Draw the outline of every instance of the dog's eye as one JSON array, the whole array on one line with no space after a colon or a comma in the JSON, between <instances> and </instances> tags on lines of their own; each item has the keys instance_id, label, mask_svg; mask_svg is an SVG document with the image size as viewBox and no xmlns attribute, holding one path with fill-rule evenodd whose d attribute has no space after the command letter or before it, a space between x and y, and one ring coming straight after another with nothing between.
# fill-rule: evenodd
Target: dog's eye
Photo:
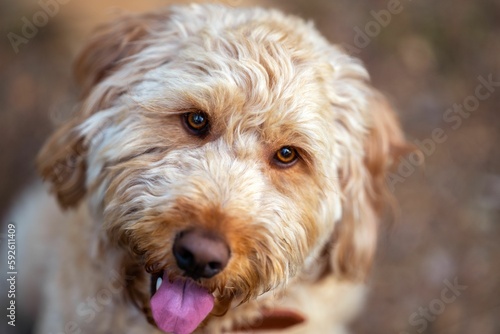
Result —
<instances>
[{"instance_id":1,"label":"dog's eye","mask_svg":"<svg viewBox=\"0 0 500 334\"><path fill-rule=\"evenodd\" d=\"M295 148L288 146L284 146L277 151L274 157L274 161L279 165L283 167L289 167L294 164L297 160L299 156L297 151Z\"/></svg>"},{"instance_id":2,"label":"dog's eye","mask_svg":"<svg viewBox=\"0 0 500 334\"><path fill-rule=\"evenodd\" d=\"M209 123L207 115L200 111L192 112L186 113L182 115L184 123L188 130L195 135L200 136L207 134L209 127Z\"/></svg>"}]
</instances>

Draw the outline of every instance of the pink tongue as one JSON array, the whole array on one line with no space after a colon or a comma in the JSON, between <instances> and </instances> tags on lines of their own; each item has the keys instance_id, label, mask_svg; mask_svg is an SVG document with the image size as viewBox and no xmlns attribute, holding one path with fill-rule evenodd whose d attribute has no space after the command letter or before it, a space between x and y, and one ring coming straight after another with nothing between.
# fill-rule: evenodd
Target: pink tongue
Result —
<instances>
[{"instance_id":1,"label":"pink tongue","mask_svg":"<svg viewBox=\"0 0 500 334\"><path fill-rule=\"evenodd\" d=\"M164 274L161 285L151 299L151 306L154 319L158 327L167 333L182 334L188 334L193 332L211 311L214 305L214 298L208 291L200 287L190 280L185 280L179 279L170 284L166 274Z\"/></svg>"}]
</instances>

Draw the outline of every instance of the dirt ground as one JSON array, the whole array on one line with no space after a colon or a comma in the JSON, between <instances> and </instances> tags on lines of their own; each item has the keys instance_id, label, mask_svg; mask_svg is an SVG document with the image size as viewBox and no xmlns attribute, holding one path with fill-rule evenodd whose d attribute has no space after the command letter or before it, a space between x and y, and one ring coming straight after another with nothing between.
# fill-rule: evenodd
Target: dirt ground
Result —
<instances>
[{"instance_id":1,"label":"dirt ground","mask_svg":"<svg viewBox=\"0 0 500 334\"><path fill-rule=\"evenodd\" d=\"M398 8L392 7L397 0L386 1L312 0L275 0L257 2L314 20L317 26L332 42L341 44L364 61L371 74L374 85L388 96L397 110L409 140L420 146L425 156L425 164L411 156L401 163L399 169L389 180L400 207L397 217L382 226L377 257L370 283L372 289L366 309L352 327L354 333L381 333L498 334L500 330L500 157L500 6L499 0L465 1L400 0ZM23 17L32 19L41 8L38 1L4 1L0 2L0 140L0 216L13 203L19 191L35 177L33 158L48 134L71 114L77 90L70 78L70 62L93 26L111 16L118 10L141 11L170 1L70 0L60 6L54 16L15 51L8 38L8 33L22 34ZM225 0L231 6L256 5L257 1Z\"/></svg>"}]
</instances>

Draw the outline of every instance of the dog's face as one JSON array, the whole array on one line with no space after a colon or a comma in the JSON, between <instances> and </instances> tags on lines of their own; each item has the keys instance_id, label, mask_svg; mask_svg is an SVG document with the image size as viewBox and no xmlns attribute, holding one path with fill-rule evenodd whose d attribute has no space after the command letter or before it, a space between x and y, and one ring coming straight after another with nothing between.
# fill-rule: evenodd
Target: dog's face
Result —
<instances>
[{"instance_id":1,"label":"dog's face","mask_svg":"<svg viewBox=\"0 0 500 334\"><path fill-rule=\"evenodd\" d=\"M51 138L39 156L41 174L52 182L62 206L74 206L86 197L106 234L110 246L126 249L147 272L169 278L170 283L184 277L215 296L216 303L223 304L232 299L242 301L283 285L289 280L316 268L354 279L361 279L371 263L376 234L376 212L385 190L383 178L395 147L402 145L402 137L393 116L376 92L366 84L367 75L361 65L327 42L312 28L300 20L269 11L228 9L216 6L174 8L167 12L128 18L104 29L83 52L76 65L85 93L80 112Z\"/></svg>"}]
</instances>

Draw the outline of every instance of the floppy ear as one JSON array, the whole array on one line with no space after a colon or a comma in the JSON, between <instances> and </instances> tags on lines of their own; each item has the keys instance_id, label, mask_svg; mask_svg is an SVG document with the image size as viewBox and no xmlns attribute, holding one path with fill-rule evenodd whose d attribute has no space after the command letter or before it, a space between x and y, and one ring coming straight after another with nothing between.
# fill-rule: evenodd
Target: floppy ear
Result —
<instances>
[{"instance_id":1,"label":"floppy ear","mask_svg":"<svg viewBox=\"0 0 500 334\"><path fill-rule=\"evenodd\" d=\"M37 158L38 169L43 179L49 181L52 185L52 190L56 195L62 207L66 208L77 205L86 193L86 157L90 133L95 135L99 129L89 129L89 125L86 125L86 135L82 133L81 124L91 115L110 106L115 99L126 89L125 85L104 85L97 90L96 87L130 60L132 56L147 46L144 41L154 25L166 19L165 13L124 17L115 22L100 27L95 36L84 48L77 59L75 65L75 75L82 88L84 102L74 117L51 136L42 148ZM94 122L96 127L99 122Z\"/></svg>"},{"instance_id":2,"label":"floppy ear","mask_svg":"<svg viewBox=\"0 0 500 334\"><path fill-rule=\"evenodd\" d=\"M138 53L147 46L147 40L144 39L154 28L158 24L167 20L168 14L165 13L124 16L98 28L93 37L80 53L75 62L74 68L74 72L77 82L81 85L82 89L83 97L87 96L91 89L99 82L121 67L129 57Z\"/></svg>"},{"instance_id":3,"label":"floppy ear","mask_svg":"<svg viewBox=\"0 0 500 334\"><path fill-rule=\"evenodd\" d=\"M405 140L395 115L385 98L378 93L370 89L367 106L368 110L363 113L367 119L366 130L362 138L362 149L364 154L357 157L351 157L345 165L341 167L340 175L343 198L343 216L336 228L331 257L333 269L340 277L357 280L363 280L369 271L374 256L377 238L378 219L384 207L392 198L387 186L386 179L387 173L395 163L400 155L407 153L410 149Z\"/></svg>"}]
</instances>

